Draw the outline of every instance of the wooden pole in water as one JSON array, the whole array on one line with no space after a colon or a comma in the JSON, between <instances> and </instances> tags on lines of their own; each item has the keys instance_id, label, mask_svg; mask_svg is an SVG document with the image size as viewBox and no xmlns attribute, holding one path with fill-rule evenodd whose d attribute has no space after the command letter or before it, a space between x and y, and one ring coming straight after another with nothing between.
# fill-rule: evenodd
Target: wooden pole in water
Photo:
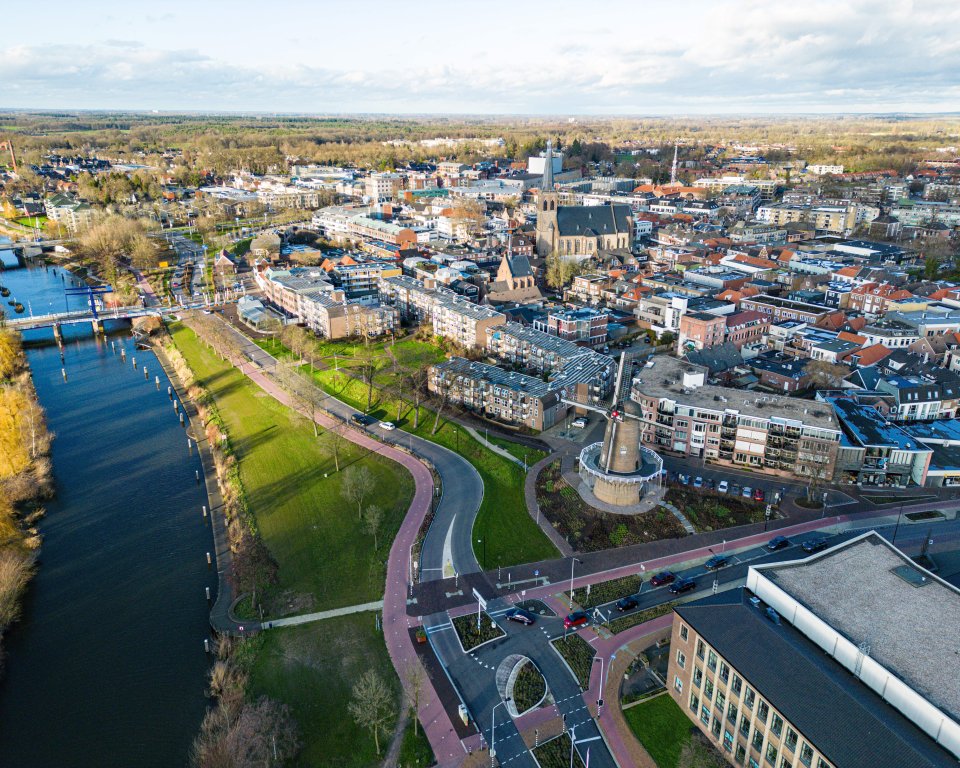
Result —
<instances>
[{"instance_id":1,"label":"wooden pole in water","mask_svg":"<svg viewBox=\"0 0 960 768\"><path fill-rule=\"evenodd\" d=\"M211 554L212 553L208 552L206 554L206 558L208 566L212 566L212 559Z\"/></svg>"},{"instance_id":2,"label":"wooden pole in water","mask_svg":"<svg viewBox=\"0 0 960 768\"><path fill-rule=\"evenodd\" d=\"M143 369L144 377L146 381L148 378L148 371L147 366L144 366Z\"/></svg>"},{"instance_id":3,"label":"wooden pole in water","mask_svg":"<svg viewBox=\"0 0 960 768\"><path fill-rule=\"evenodd\" d=\"M159 376L155 376L155 382L157 391L159 391L160 387L160 383Z\"/></svg>"},{"instance_id":4,"label":"wooden pole in water","mask_svg":"<svg viewBox=\"0 0 960 768\"><path fill-rule=\"evenodd\" d=\"M207 514L207 509L206 505L203 505L202 507L203 517L206 518Z\"/></svg>"},{"instance_id":5,"label":"wooden pole in water","mask_svg":"<svg viewBox=\"0 0 960 768\"><path fill-rule=\"evenodd\" d=\"M67 382L68 379L67 374L65 368L61 368L62 372L63 382Z\"/></svg>"}]
</instances>

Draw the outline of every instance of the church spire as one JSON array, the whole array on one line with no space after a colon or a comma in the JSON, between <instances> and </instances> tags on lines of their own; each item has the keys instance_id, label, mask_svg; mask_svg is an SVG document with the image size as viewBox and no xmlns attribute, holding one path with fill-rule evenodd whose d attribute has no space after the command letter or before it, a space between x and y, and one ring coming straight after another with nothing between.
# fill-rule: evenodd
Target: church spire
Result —
<instances>
[{"instance_id":1,"label":"church spire","mask_svg":"<svg viewBox=\"0 0 960 768\"><path fill-rule=\"evenodd\" d=\"M553 164L552 141L548 138L546 145L546 149L544 169L541 187L542 191L554 191Z\"/></svg>"}]
</instances>

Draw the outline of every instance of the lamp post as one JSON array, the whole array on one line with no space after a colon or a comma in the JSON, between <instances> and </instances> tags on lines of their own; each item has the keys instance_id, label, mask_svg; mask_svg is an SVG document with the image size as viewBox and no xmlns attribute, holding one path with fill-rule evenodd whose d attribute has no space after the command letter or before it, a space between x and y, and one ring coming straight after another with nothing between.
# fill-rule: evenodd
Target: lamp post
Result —
<instances>
[{"instance_id":1,"label":"lamp post","mask_svg":"<svg viewBox=\"0 0 960 768\"><path fill-rule=\"evenodd\" d=\"M600 662L600 686L598 694L597 703L598 708L597 715L599 718L603 703L604 677L604 658L601 656L595 656L593 660Z\"/></svg>"},{"instance_id":2,"label":"lamp post","mask_svg":"<svg viewBox=\"0 0 960 768\"><path fill-rule=\"evenodd\" d=\"M891 543L895 545L896 538L898 533L900 523L905 499L901 501L898 513L897 521L893 537Z\"/></svg>"},{"instance_id":3,"label":"lamp post","mask_svg":"<svg viewBox=\"0 0 960 768\"><path fill-rule=\"evenodd\" d=\"M575 563L582 563L582 561L575 557L571 557L570 591L569 596L570 605L570 609L573 609L574 592L573 585L574 571L574 567Z\"/></svg>"},{"instance_id":4,"label":"lamp post","mask_svg":"<svg viewBox=\"0 0 960 768\"><path fill-rule=\"evenodd\" d=\"M506 697L504 700L495 705L492 710L492 718L491 731L490 748L491 768L493 768L496 756L495 743L495 717L496 709L501 706L505 706L507 702L511 701L511 697Z\"/></svg>"},{"instance_id":5,"label":"lamp post","mask_svg":"<svg viewBox=\"0 0 960 768\"><path fill-rule=\"evenodd\" d=\"M482 539L478 539L477 542L478 545L483 544L483 553L484 566L485 568L487 559L486 548L486 536Z\"/></svg>"}]
</instances>

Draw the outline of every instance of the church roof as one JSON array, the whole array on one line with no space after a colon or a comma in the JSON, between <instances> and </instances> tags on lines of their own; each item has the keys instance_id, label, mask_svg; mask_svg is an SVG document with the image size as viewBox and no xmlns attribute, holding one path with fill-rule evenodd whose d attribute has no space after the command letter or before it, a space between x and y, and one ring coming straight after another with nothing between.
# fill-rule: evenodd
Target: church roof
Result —
<instances>
[{"instance_id":1,"label":"church roof","mask_svg":"<svg viewBox=\"0 0 960 768\"><path fill-rule=\"evenodd\" d=\"M526 255L515 255L504 256L507 260L509 270L511 275L515 278L533 276L532 268Z\"/></svg>"},{"instance_id":2,"label":"church roof","mask_svg":"<svg viewBox=\"0 0 960 768\"><path fill-rule=\"evenodd\" d=\"M546 144L546 148L544 170L541 187L545 191L553 191L554 186L553 169L552 141L548 139Z\"/></svg>"},{"instance_id":3,"label":"church roof","mask_svg":"<svg viewBox=\"0 0 960 768\"><path fill-rule=\"evenodd\" d=\"M557 211L557 223L560 237L581 236L593 237L630 232L629 218L633 215L630 206L621 204L595 206L558 206Z\"/></svg>"}]
</instances>

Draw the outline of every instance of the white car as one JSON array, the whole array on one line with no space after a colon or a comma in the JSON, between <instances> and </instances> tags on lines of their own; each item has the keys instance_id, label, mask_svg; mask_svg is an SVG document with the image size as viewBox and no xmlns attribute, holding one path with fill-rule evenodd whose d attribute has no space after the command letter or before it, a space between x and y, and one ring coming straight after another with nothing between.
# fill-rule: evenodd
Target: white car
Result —
<instances>
[{"instance_id":1,"label":"white car","mask_svg":"<svg viewBox=\"0 0 960 768\"><path fill-rule=\"evenodd\" d=\"M571 426L575 428L581 429L586 427L589 421L584 417L578 417L571 422Z\"/></svg>"},{"instance_id":2,"label":"white car","mask_svg":"<svg viewBox=\"0 0 960 768\"><path fill-rule=\"evenodd\" d=\"M392 422L387 421L385 422L380 422L379 427L384 430L391 431L396 429L396 425Z\"/></svg>"},{"instance_id":3,"label":"white car","mask_svg":"<svg viewBox=\"0 0 960 768\"><path fill-rule=\"evenodd\" d=\"M723 480L719 482L717 488L717 492L725 494L729 492L729 485L727 480Z\"/></svg>"}]
</instances>

